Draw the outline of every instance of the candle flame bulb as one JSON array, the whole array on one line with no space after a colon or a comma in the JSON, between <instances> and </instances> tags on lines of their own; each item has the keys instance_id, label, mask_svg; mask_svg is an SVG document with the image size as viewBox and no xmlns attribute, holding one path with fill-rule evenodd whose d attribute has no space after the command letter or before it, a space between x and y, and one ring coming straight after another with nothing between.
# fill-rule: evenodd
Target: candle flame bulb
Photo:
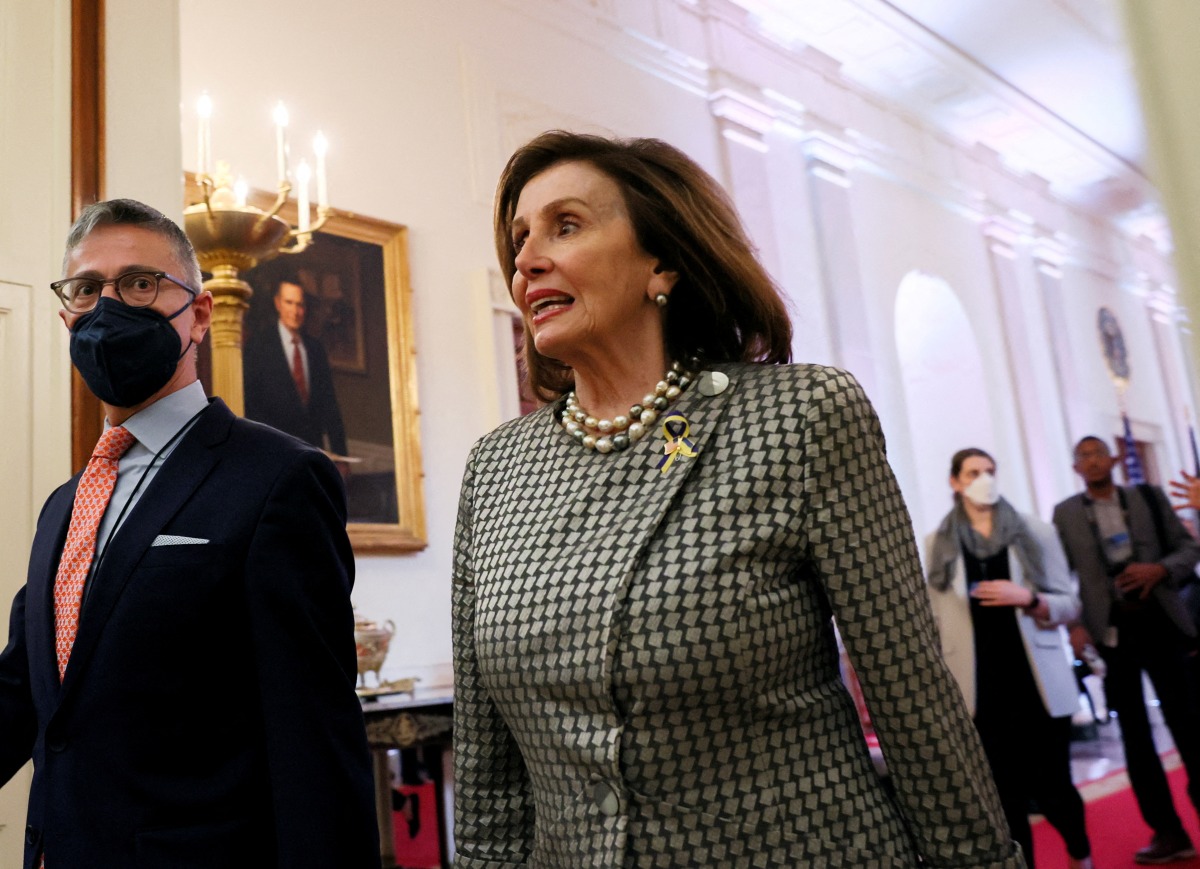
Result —
<instances>
[{"instance_id":1,"label":"candle flame bulb","mask_svg":"<svg viewBox=\"0 0 1200 869\"><path fill-rule=\"evenodd\" d=\"M197 130L198 137L197 146L197 171L200 176L207 176L210 170L210 164L212 159L211 150L211 127L212 101L207 92L203 92L197 102L198 125Z\"/></svg>"},{"instance_id":2,"label":"candle flame bulb","mask_svg":"<svg viewBox=\"0 0 1200 869\"><path fill-rule=\"evenodd\" d=\"M288 113L283 103L279 102L274 110L274 118L276 129L276 144L277 172L280 186L283 187L287 182L287 153L286 130L288 123Z\"/></svg>"},{"instance_id":3,"label":"candle flame bulb","mask_svg":"<svg viewBox=\"0 0 1200 869\"><path fill-rule=\"evenodd\" d=\"M326 154L328 150L328 142L322 132L318 131L313 142L313 147L316 159L317 204L320 209L328 208L328 200L326 166Z\"/></svg>"},{"instance_id":4,"label":"candle flame bulb","mask_svg":"<svg viewBox=\"0 0 1200 869\"><path fill-rule=\"evenodd\" d=\"M309 230L311 223L309 195L309 184L311 177L311 170L306 161L301 160L295 171L297 183L297 201L298 227L301 232Z\"/></svg>"}]
</instances>

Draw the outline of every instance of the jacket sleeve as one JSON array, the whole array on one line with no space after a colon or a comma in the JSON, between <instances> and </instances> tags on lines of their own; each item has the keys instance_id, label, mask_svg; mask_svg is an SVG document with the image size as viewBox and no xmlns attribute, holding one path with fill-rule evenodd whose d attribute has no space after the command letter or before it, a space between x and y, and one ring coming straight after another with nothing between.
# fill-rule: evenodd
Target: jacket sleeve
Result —
<instances>
[{"instance_id":1,"label":"jacket sleeve","mask_svg":"<svg viewBox=\"0 0 1200 869\"><path fill-rule=\"evenodd\" d=\"M524 865L532 849L533 807L528 776L521 752L482 681L474 641L476 599L473 570L473 476L479 448L477 444L468 461L461 491L454 542L452 581L452 627L455 686L454 725L455 821L456 868L461 869L498 869Z\"/></svg>"},{"instance_id":2,"label":"jacket sleeve","mask_svg":"<svg viewBox=\"0 0 1200 869\"><path fill-rule=\"evenodd\" d=\"M1023 517L1041 547L1043 559L1043 579L1037 590L1042 599L1046 601L1050 617L1037 623L1042 627L1047 628L1069 623L1080 617L1081 603L1077 586L1067 562L1067 558L1055 529L1034 517Z\"/></svg>"},{"instance_id":3,"label":"jacket sleeve","mask_svg":"<svg viewBox=\"0 0 1200 869\"><path fill-rule=\"evenodd\" d=\"M811 399L806 407L803 493L810 559L824 587L848 653L859 679L896 791L896 800L926 866L937 867L981 867L1011 869L1025 865L1012 840L979 741L958 689L941 656L907 509L886 458L880 424L860 387L850 374L830 369L814 380Z\"/></svg>"},{"instance_id":4,"label":"jacket sleeve","mask_svg":"<svg viewBox=\"0 0 1200 869\"><path fill-rule=\"evenodd\" d=\"M1187 530L1170 504L1161 487L1153 487L1153 493L1157 503L1158 512L1162 516L1169 552L1162 557L1159 562L1168 572L1168 582L1172 587L1177 589L1195 576L1195 568L1200 559L1200 543Z\"/></svg>"},{"instance_id":5,"label":"jacket sleeve","mask_svg":"<svg viewBox=\"0 0 1200 869\"><path fill-rule=\"evenodd\" d=\"M377 869L380 863L373 783L362 711L353 689L357 674L350 595L354 568L353 556L345 528L346 506L340 478L332 463L315 450L304 450L282 471L268 494L246 557L245 575L266 744L268 775L279 867Z\"/></svg>"},{"instance_id":6,"label":"jacket sleeve","mask_svg":"<svg viewBox=\"0 0 1200 869\"><path fill-rule=\"evenodd\" d=\"M37 736L38 722L33 702L28 654L26 602L28 591L28 583L20 589L14 598L10 613L8 641L0 655L0 785L9 781L31 757ZM44 530L42 524L55 497L63 498L74 491L73 481L56 490L44 503L37 521L38 529ZM32 577L43 568L36 564L38 544L36 537L28 576Z\"/></svg>"},{"instance_id":7,"label":"jacket sleeve","mask_svg":"<svg viewBox=\"0 0 1200 869\"><path fill-rule=\"evenodd\" d=\"M26 645L25 604L27 586L23 586L16 594L12 606L9 624L8 643L0 654L0 785L5 783L30 759L37 731L37 723L31 693Z\"/></svg>"}]
</instances>

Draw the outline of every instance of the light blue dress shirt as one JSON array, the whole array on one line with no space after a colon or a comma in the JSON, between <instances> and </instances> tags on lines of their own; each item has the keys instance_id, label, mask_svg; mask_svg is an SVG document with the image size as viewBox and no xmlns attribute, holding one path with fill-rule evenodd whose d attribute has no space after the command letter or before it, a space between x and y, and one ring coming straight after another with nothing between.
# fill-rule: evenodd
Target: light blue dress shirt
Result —
<instances>
[{"instance_id":1,"label":"light blue dress shirt","mask_svg":"<svg viewBox=\"0 0 1200 869\"><path fill-rule=\"evenodd\" d=\"M112 496L103 516L98 531L96 549L91 568L93 572L97 568L108 541L116 530L115 524L127 518L150 486L162 465L197 419L199 412L209 405L201 384L199 380L164 397L130 417L122 425L137 439L119 462L117 478ZM106 420L105 432L111 427Z\"/></svg>"}]
</instances>

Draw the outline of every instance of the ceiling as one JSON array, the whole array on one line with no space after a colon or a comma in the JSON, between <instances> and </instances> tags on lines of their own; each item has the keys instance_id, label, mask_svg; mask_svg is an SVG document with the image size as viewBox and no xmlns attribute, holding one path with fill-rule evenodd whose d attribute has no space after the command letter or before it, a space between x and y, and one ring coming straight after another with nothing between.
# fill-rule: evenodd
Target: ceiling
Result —
<instances>
[{"instance_id":1,"label":"ceiling","mask_svg":"<svg viewBox=\"0 0 1200 869\"><path fill-rule=\"evenodd\" d=\"M1014 169L1044 177L1061 196L1119 215L1157 210L1145 170L1145 144L1131 56L1123 37L1118 0L769 0L735 0L755 16L764 32L792 47L811 46L839 61L843 74L965 142L986 144Z\"/></svg>"}]
</instances>

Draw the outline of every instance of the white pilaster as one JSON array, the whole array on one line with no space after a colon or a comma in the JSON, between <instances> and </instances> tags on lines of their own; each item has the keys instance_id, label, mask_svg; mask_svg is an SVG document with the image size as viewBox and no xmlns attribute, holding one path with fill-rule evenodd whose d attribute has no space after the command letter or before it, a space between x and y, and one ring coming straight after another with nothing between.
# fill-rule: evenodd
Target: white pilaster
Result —
<instances>
[{"instance_id":1,"label":"white pilaster","mask_svg":"<svg viewBox=\"0 0 1200 869\"><path fill-rule=\"evenodd\" d=\"M859 267L860 256L857 245L850 190L852 183L851 171L856 161L856 151L847 143L826 132L812 131L803 143L809 181L823 292L827 305L828 325L833 363L852 372L860 381L869 395L875 394L880 385L869 327L870 313Z\"/></svg>"},{"instance_id":2,"label":"white pilaster","mask_svg":"<svg viewBox=\"0 0 1200 869\"><path fill-rule=\"evenodd\" d=\"M757 246L760 260L771 274L779 275L779 257L773 217L771 186L767 162L768 145L766 139L774 120L773 114L765 104L734 85L722 83L709 97L709 107L721 136L721 149L727 187L753 243Z\"/></svg>"},{"instance_id":3,"label":"white pilaster","mask_svg":"<svg viewBox=\"0 0 1200 869\"><path fill-rule=\"evenodd\" d=\"M1037 289L1034 270L1038 268L1028 255L1031 227L1023 221L1007 216L993 218L982 225L999 310L1012 392L1009 403L1016 417L1024 454L1021 468L1010 468L1007 474L1024 474L1038 514L1046 518L1071 484L1068 466L1069 440L1061 410L1062 398L1056 379L1045 375L1055 368L1051 336L1041 315L1042 307L1036 303Z\"/></svg>"}]
</instances>

